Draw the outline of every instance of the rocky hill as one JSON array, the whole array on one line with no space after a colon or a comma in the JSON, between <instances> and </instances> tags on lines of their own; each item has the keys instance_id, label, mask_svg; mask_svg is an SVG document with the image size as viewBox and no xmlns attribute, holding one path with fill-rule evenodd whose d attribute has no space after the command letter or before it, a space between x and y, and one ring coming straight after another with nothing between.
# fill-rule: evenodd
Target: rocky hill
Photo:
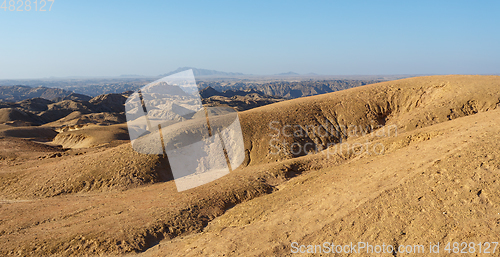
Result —
<instances>
[{"instance_id":1,"label":"rocky hill","mask_svg":"<svg viewBox=\"0 0 500 257\"><path fill-rule=\"evenodd\" d=\"M61 92L68 95L56 97L52 100L48 100L40 97L27 99L15 102L0 102L0 123L15 125L40 125L44 124L59 125L70 125L91 123L96 124L115 124L125 122L124 110L124 104L131 92L129 91L119 94L106 94L97 96L93 98L85 95L67 92L54 89L43 88L39 88L37 92L42 96L53 96L52 92ZM228 106L241 111L281 101L281 98L267 96L260 92L253 90L227 90L223 92L219 92L211 88L207 88L201 91L203 104L207 106ZM19 94L15 98L24 98L32 94ZM26 92L31 92L28 87L16 87L26 89Z\"/></svg>"},{"instance_id":2,"label":"rocky hill","mask_svg":"<svg viewBox=\"0 0 500 257\"><path fill-rule=\"evenodd\" d=\"M228 106L240 111L248 110L254 108L286 100L280 97L266 95L263 93L254 89L238 90L227 90L220 92L211 87L207 87L199 91L202 98L202 102L207 106Z\"/></svg>"},{"instance_id":3,"label":"rocky hill","mask_svg":"<svg viewBox=\"0 0 500 257\"><path fill-rule=\"evenodd\" d=\"M49 124L71 125L87 123L92 123L96 124L105 123L120 123L125 122L124 109L124 104L128 95L114 94L109 94L103 95L93 98L87 96L70 93L69 96L56 98L57 101L53 101L42 98L36 98L28 99L16 102L0 102L0 123L12 125L36 125Z\"/></svg>"}]
</instances>

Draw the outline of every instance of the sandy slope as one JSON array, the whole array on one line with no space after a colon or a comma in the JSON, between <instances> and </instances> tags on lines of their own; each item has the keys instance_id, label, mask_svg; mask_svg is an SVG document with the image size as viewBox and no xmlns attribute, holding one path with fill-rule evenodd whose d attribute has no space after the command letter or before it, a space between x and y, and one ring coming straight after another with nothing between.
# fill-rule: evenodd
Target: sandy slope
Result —
<instances>
[{"instance_id":1,"label":"sandy slope","mask_svg":"<svg viewBox=\"0 0 500 257\"><path fill-rule=\"evenodd\" d=\"M236 206L210 223L201 233L162 243L146 252L145 256L174 256L241 255L282 256L291 252L290 242L316 245L325 242L333 242L344 245L353 242L369 242L373 244L411 245L431 242L472 241L477 242L498 241L497 235L500 231L500 198L498 194L500 186L497 182L500 178L500 149L497 143L500 138L500 111L496 110L401 134L397 138L385 140L384 145L397 145L413 135L420 135L435 132L439 134L423 141L413 142L406 146L383 155L364 155L338 166L327 167L292 179L279 187L279 191Z\"/></svg>"}]
</instances>

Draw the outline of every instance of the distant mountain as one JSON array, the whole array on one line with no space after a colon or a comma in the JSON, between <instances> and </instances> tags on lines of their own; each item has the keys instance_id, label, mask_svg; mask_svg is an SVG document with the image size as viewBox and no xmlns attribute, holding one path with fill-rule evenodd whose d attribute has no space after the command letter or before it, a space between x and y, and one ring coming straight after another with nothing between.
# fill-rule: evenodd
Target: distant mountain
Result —
<instances>
[{"instance_id":1,"label":"distant mountain","mask_svg":"<svg viewBox=\"0 0 500 257\"><path fill-rule=\"evenodd\" d=\"M229 89L233 91L242 90L244 91L252 89L263 93L264 95L291 99L294 98L323 94L375 83L381 82L381 80L309 80L305 81L274 81L261 83L255 82L234 82L221 85L220 83L212 81L202 81L198 82L199 87L205 90L210 87L206 93L201 91L208 96L210 91L213 95L217 95L214 91L224 92Z\"/></svg>"},{"instance_id":2,"label":"distant mountain","mask_svg":"<svg viewBox=\"0 0 500 257\"><path fill-rule=\"evenodd\" d=\"M72 93L64 97L59 97L49 100L54 100L52 101L57 102L66 100L70 100L87 101L91 101L89 100L93 98L92 97L85 95L76 93Z\"/></svg>"},{"instance_id":3,"label":"distant mountain","mask_svg":"<svg viewBox=\"0 0 500 257\"><path fill-rule=\"evenodd\" d=\"M18 80L0 80L0 91L6 92L4 91L9 90L3 87L5 86L17 86L21 85L27 87L35 88L39 87L64 89L64 90L93 97L103 94L112 93L120 93L131 90L135 91L139 89L143 86L157 79L157 77L119 77L115 78L83 78L79 79L75 78L53 79ZM10 99L7 101L16 101L16 99ZM0 100L6 98L0 96Z\"/></svg>"},{"instance_id":4,"label":"distant mountain","mask_svg":"<svg viewBox=\"0 0 500 257\"><path fill-rule=\"evenodd\" d=\"M90 123L103 123L110 124L121 123L125 122L125 109L124 105L127 98L128 94L108 94L100 95L91 99L87 96L72 93L66 97L59 97L55 98L56 101L47 100L42 98L35 98L14 102L8 102L0 101L0 124L17 125L25 126L46 124L55 122L54 126Z\"/></svg>"},{"instance_id":5,"label":"distant mountain","mask_svg":"<svg viewBox=\"0 0 500 257\"><path fill-rule=\"evenodd\" d=\"M222 92L216 90L212 87L209 86L199 91L201 96L203 104L207 106L221 106L232 107L238 111L242 111L282 101L285 99L278 97L265 95L265 94L259 91L254 89L236 90L226 90Z\"/></svg>"},{"instance_id":6,"label":"distant mountain","mask_svg":"<svg viewBox=\"0 0 500 257\"><path fill-rule=\"evenodd\" d=\"M190 67L180 67L174 71L160 75L162 77L168 76L177 73L191 69L193 70L194 77L195 76L239 76L244 75L243 73L225 72L213 70L201 69Z\"/></svg>"},{"instance_id":7,"label":"distant mountain","mask_svg":"<svg viewBox=\"0 0 500 257\"><path fill-rule=\"evenodd\" d=\"M201 97L204 98L208 98L214 96L223 96L222 92L220 92L214 89L213 87L209 86L205 88L200 90L199 92Z\"/></svg>"},{"instance_id":8,"label":"distant mountain","mask_svg":"<svg viewBox=\"0 0 500 257\"><path fill-rule=\"evenodd\" d=\"M0 96L7 101L0 101L0 124L14 126L28 126L45 124L56 127L68 126L78 124L114 124L126 122L125 111L125 103L128 97L134 91L127 91L121 94L113 93L99 95L93 98L61 89L39 87L35 88L24 86L0 87ZM218 107L222 106L231 107L238 111L245 110L285 100L279 97L268 96L256 89L232 90L227 90L220 92L211 87L207 87L199 92L203 97L202 101L205 106ZM172 94L186 95L180 88L168 85L164 82L159 83ZM184 107L175 105L174 108L182 109ZM25 99L30 96L36 96L33 98Z\"/></svg>"},{"instance_id":9,"label":"distant mountain","mask_svg":"<svg viewBox=\"0 0 500 257\"><path fill-rule=\"evenodd\" d=\"M124 75L120 75L119 77L124 78L141 78L146 77L142 75L130 74L122 74Z\"/></svg>"},{"instance_id":10,"label":"distant mountain","mask_svg":"<svg viewBox=\"0 0 500 257\"><path fill-rule=\"evenodd\" d=\"M276 74L276 75L283 76L292 76L301 75L299 74L291 71L289 72Z\"/></svg>"},{"instance_id":11,"label":"distant mountain","mask_svg":"<svg viewBox=\"0 0 500 257\"><path fill-rule=\"evenodd\" d=\"M124 105L128 96L128 94L125 95L121 94L103 94L105 95L100 95L89 100L89 104L90 103L96 106L98 106L94 109L97 110L101 112L124 112Z\"/></svg>"},{"instance_id":12,"label":"distant mountain","mask_svg":"<svg viewBox=\"0 0 500 257\"><path fill-rule=\"evenodd\" d=\"M208 98L214 96L232 97L237 96L242 96L257 95L264 98L274 98L279 99L282 97L275 97L266 95L262 92L252 88L242 90L238 89L230 89L222 91L222 92L217 90L210 86L207 87L199 91L201 97L204 98Z\"/></svg>"},{"instance_id":13,"label":"distant mountain","mask_svg":"<svg viewBox=\"0 0 500 257\"><path fill-rule=\"evenodd\" d=\"M63 89L55 88L37 87L35 88L27 86L17 85L19 86L0 86L0 100L5 101L14 102L32 98L41 98L49 100L66 97L72 94L72 92Z\"/></svg>"}]
</instances>

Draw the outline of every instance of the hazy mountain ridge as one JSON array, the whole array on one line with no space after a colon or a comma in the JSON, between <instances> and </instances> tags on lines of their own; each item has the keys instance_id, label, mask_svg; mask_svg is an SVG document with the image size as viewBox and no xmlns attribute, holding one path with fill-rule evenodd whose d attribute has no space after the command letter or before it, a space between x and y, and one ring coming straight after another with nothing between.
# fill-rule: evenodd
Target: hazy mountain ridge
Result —
<instances>
[{"instance_id":1,"label":"hazy mountain ridge","mask_svg":"<svg viewBox=\"0 0 500 257\"><path fill-rule=\"evenodd\" d=\"M184 71L188 70L192 70L195 77L200 76L241 76L246 74L235 72L226 72L214 70L205 69L201 69L190 67L180 67L175 70L168 73L162 74L158 76L163 77L175 74Z\"/></svg>"},{"instance_id":2,"label":"hazy mountain ridge","mask_svg":"<svg viewBox=\"0 0 500 257\"><path fill-rule=\"evenodd\" d=\"M50 79L42 80L0 80L0 99L4 99L1 97L2 93L9 95L8 87L43 88L61 89L73 93L87 95L93 97L104 94L113 93L120 93L131 90L134 91L155 80L155 78L91 78L87 79L83 78L84 79L56 79L48 80ZM5 99L5 101L18 101L20 98L11 98L9 99ZM66 91L65 93L55 97L63 97L67 96ZM27 96L22 99L27 99L32 97ZM32 96L36 98L40 96Z\"/></svg>"},{"instance_id":3,"label":"hazy mountain ridge","mask_svg":"<svg viewBox=\"0 0 500 257\"><path fill-rule=\"evenodd\" d=\"M232 82L226 83L207 81L202 81L198 83L200 87L204 88L209 87L219 91L229 90L227 89L236 90L248 90L253 89L270 96L274 96L291 99L300 97L318 95L347 89L381 82L380 80L309 80L305 81L276 81L260 83L254 82Z\"/></svg>"},{"instance_id":4,"label":"hazy mountain ridge","mask_svg":"<svg viewBox=\"0 0 500 257\"><path fill-rule=\"evenodd\" d=\"M275 75L282 76L296 76L301 74L295 72L289 71L290 72L286 72L277 74Z\"/></svg>"},{"instance_id":5,"label":"hazy mountain ridge","mask_svg":"<svg viewBox=\"0 0 500 257\"><path fill-rule=\"evenodd\" d=\"M32 98L42 98L50 100L60 97L64 97L69 96L72 92L62 89L57 88L37 87L33 88L28 86L19 85L15 86L0 86L0 101L19 101Z\"/></svg>"},{"instance_id":6,"label":"hazy mountain ridge","mask_svg":"<svg viewBox=\"0 0 500 257\"><path fill-rule=\"evenodd\" d=\"M36 97L40 97L52 100L57 97L62 99L71 93L86 95L92 97L104 94L115 93L119 94L126 91L136 91L142 87L160 78L191 69L197 81L199 88L203 89L209 86L221 92L227 90L244 90L252 88L267 95L288 98L295 98L332 92L363 85L400 78L409 76L390 76L386 77L372 76L349 76L345 78L337 78L330 76L317 75L313 73L303 75L293 72L289 72L266 76L250 75L237 72L229 72L189 67L181 67L173 71L154 77L149 77L136 75L132 76L123 76L112 78L65 78L22 80L0 80L0 100L9 101L17 101ZM41 91L47 91L45 95L40 94L26 94L26 91L37 91L31 88L37 88ZM52 92L45 88L52 88Z\"/></svg>"},{"instance_id":7,"label":"hazy mountain ridge","mask_svg":"<svg viewBox=\"0 0 500 257\"><path fill-rule=\"evenodd\" d=\"M239 91L254 90L268 96L291 99L306 96L328 93L369 84L381 82L381 80L351 80L347 79L329 80L316 80L310 79L302 81L287 81L283 80L275 81L249 81L240 80L229 82L199 80L197 83L200 91L210 87L219 92L229 91L227 90ZM38 97L56 101L65 100L84 100L88 101L88 97L94 97L99 95L112 93L119 94L128 91L135 91L152 81L148 80L136 80L134 79L130 81L122 80L111 81L109 80L89 80L87 85L83 82L75 84L68 81L67 84L58 84L59 88L37 87L35 88L23 85L13 86L0 86L0 100L14 102ZM217 94L221 96L229 96L223 95Z\"/></svg>"},{"instance_id":8,"label":"hazy mountain ridge","mask_svg":"<svg viewBox=\"0 0 500 257\"><path fill-rule=\"evenodd\" d=\"M259 91L254 89L236 90L225 90L221 92L216 90L211 87L207 87L199 91L202 98L203 105L212 106L227 106L232 107L238 111L242 111L278 102L285 100L285 99L280 97L267 95Z\"/></svg>"}]
</instances>

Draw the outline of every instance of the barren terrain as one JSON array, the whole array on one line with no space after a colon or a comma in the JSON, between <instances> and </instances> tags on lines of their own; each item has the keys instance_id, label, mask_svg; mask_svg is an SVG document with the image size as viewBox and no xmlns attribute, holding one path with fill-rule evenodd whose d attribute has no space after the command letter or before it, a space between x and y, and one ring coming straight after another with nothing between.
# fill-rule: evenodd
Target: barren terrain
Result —
<instances>
[{"instance_id":1,"label":"barren terrain","mask_svg":"<svg viewBox=\"0 0 500 257\"><path fill-rule=\"evenodd\" d=\"M245 144L246 159L243 165L223 178L190 190L177 193L166 156L140 154L133 151L128 140L127 129L120 114L111 115L109 97L91 99L87 106L75 100L52 103L38 112L28 113L17 107L7 106L0 111L0 185L0 255L39 256L123 255L168 256L280 256L292 254L292 241L305 245L317 245L327 241L342 244L361 241L376 244L408 245L455 242L497 242L500 229L500 202L498 181L500 177L500 76L467 76L449 75L411 78L368 85L331 93L283 101L239 112ZM58 108L66 110L62 116L57 112Z\"/></svg>"}]
</instances>

